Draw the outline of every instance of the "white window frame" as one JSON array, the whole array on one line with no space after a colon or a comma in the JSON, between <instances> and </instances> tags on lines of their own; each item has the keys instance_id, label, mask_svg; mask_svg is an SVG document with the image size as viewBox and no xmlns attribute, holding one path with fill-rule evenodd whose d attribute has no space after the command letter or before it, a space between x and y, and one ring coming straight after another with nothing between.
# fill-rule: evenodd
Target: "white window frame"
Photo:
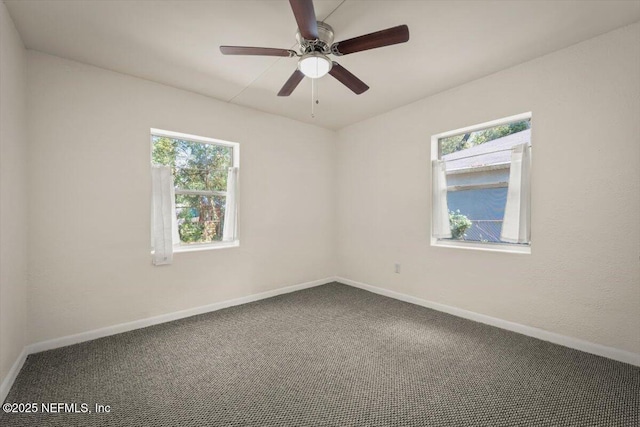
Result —
<instances>
[{"instance_id":1,"label":"white window frame","mask_svg":"<svg viewBox=\"0 0 640 427\"><path fill-rule=\"evenodd\" d=\"M438 247L463 249L521 254L531 254L531 245L500 243L488 243L465 241L458 241L439 239L433 236L433 221L431 221L430 228L430 242L431 246ZM532 119L532 112L527 112L495 120L436 134L431 136L431 165L434 160L439 160L441 152L439 141L440 139L466 133L470 133L481 130L514 122ZM430 188L430 195L433 201L433 185ZM481 188L483 184L479 184L476 188Z\"/></svg>"},{"instance_id":2,"label":"white window frame","mask_svg":"<svg viewBox=\"0 0 640 427\"><path fill-rule=\"evenodd\" d=\"M240 168L240 143L234 142L189 134L152 128L150 130L151 154L153 149L153 136L166 137L200 143L231 147L232 149L232 167ZM238 235L238 220L236 224L235 240L231 241L221 242L193 243L188 245L174 244L173 249L174 253L210 250L238 247L240 243ZM226 196L226 192L216 191L206 191L184 190L175 189L175 194L210 195ZM239 200L236 196L236 206Z\"/></svg>"}]
</instances>

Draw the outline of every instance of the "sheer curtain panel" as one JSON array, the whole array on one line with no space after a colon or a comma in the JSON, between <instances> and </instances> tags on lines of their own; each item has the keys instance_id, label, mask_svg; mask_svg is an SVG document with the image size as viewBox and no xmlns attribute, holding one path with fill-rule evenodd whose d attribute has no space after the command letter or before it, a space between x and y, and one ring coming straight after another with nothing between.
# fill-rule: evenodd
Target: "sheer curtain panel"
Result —
<instances>
[{"instance_id":1,"label":"sheer curtain panel","mask_svg":"<svg viewBox=\"0 0 640 427\"><path fill-rule=\"evenodd\" d=\"M436 238L452 238L449 220L449 216L447 200L447 192L446 165L444 161L440 160L432 160L432 181L433 189L432 212L432 235Z\"/></svg>"},{"instance_id":2,"label":"sheer curtain panel","mask_svg":"<svg viewBox=\"0 0 640 427\"><path fill-rule=\"evenodd\" d=\"M522 144L513 148L511 159L510 173L509 180L507 198L504 217L501 234L501 240L507 242L525 244L530 243L530 177L531 149L528 144Z\"/></svg>"},{"instance_id":3,"label":"sheer curtain panel","mask_svg":"<svg viewBox=\"0 0 640 427\"><path fill-rule=\"evenodd\" d=\"M237 204L238 182L238 178L239 168L235 167L228 168L226 199L223 232L223 241L232 241L236 240L237 220Z\"/></svg>"},{"instance_id":4,"label":"sheer curtain panel","mask_svg":"<svg viewBox=\"0 0 640 427\"><path fill-rule=\"evenodd\" d=\"M177 221L175 211L175 192L173 178L170 167L166 166L152 165L151 169L152 183L152 207L151 230L153 254L152 259L154 265L164 265L172 263L173 253L173 245L179 243L179 239L177 227Z\"/></svg>"}]
</instances>

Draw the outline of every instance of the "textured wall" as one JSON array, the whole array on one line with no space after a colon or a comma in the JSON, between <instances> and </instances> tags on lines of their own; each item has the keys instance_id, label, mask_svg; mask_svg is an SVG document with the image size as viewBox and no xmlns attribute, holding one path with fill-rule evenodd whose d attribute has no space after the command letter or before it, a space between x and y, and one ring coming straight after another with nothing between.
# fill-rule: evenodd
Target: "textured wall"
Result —
<instances>
[{"instance_id":1,"label":"textured wall","mask_svg":"<svg viewBox=\"0 0 640 427\"><path fill-rule=\"evenodd\" d=\"M15 260L16 269L2 271L2 375L15 359L23 341L24 321L24 239L15 238L16 246L5 245L5 236L24 236L25 218L29 220L29 342L39 341L260 292L335 274L434 301L640 354L640 220L640 142L640 25L636 24L386 113L336 133L264 113L220 102L202 96L35 52L28 53L29 155L29 216L25 217L24 191L12 190L25 184L23 145L13 144L12 162L5 160L5 132L11 132L19 142L24 115L7 119L3 108L2 258ZM429 143L432 134L527 111L533 111L533 253L528 256L429 247ZM149 128L153 127L241 142L240 248L179 254L171 267L152 267L149 254ZM20 87L20 61L3 62L3 78L13 74L18 85L3 85L2 104ZM5 197L12 196L23 213L5 217ZM11 29L12 48L6 51L21 57L17 36ZM7 18L3 8L2 52L5 56ZM16 185L5 191L5 172ZM393 274L393 263L402 262L402 274ZM4 282L10 271L18 279Z\"/></svg>"},{"instance_id":2,"label":"textured wall","mask_svg":"<svg viewBox=\"0 0 640 427\"><path fill-rule=\"evenodd\" d=\"M439 94L343 129L339 132L338 161L339 274L344 277L441 303L640 354L640 163L640 24L634 24L535 60ZM430 135L529 111L533 112L532 255L522 255L430 247ZM402 263L401 274L394 274L394 262Z\"/></svg>"},{"instance_id":3,"label":"textured wall","mask_svg":"<svg viewBox=\"0 0 640 427\"><path fill-rule=\"evenodd\" d=\"M335 132L146 81L29 50L28 58L30 133L30 229L30 341L39 341L194 307L331 276L335 271L334 198ZM172 266L155 267L150 264L150 150L149 131L151 127L240 142L239 248L175 254Z\"/></svg>"},{"instance_id":4,"label":"textured wall","mask_svg":"<svg viewBox=\"0 0 640 427\"><path fill-rule=\"evenodd\" d=\"M27 294L27 273L26 269L27 255L27 175L26 94L26 51L4 4L0 1L0 383L3 380L25 345L26 336Z\"/></svg>"}]
</instances>

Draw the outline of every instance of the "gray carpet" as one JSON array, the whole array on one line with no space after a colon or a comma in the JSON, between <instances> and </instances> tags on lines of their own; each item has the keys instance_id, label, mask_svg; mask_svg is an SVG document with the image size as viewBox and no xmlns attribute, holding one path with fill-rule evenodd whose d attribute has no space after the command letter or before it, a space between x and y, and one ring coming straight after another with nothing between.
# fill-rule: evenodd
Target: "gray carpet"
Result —
<instances>
[{"instance_id":1,"label":"gray carpet","mask_svg":"<svg viewBox=\"0 0 640 427\"><path fill-rule=\"evenodd\" d=\"M640 368L610 360L334 283L265 300L29 356L5 402L48 402L87 403L93 411L95 403L111 405L111 413L0 414L0 426L15 426L280 426L284 427L333 426L640 426Z\"/></svg>"}]
</instances>

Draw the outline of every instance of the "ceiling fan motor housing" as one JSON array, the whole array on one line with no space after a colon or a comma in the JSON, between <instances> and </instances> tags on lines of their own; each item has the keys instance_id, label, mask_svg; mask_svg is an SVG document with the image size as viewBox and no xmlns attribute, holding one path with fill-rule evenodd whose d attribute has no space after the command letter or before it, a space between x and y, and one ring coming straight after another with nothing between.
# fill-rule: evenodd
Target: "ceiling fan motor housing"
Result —
<instances>
[{"instance_id":1,"label":"ceiling fan motor housing","mask_svg":"<svg viewBox=\"0 0 640 427\"><path fill-rule=\"evenodd\" d=\"M321 21L317 21L318 36L318 40L307 40L302 37L299 30L296 32L296 38L300 46L301 53L304 54L312 52L319 52L325 54L331 53L331 46L334 40L334 32L331 26Z\"/></svg>"}]
</instances>

